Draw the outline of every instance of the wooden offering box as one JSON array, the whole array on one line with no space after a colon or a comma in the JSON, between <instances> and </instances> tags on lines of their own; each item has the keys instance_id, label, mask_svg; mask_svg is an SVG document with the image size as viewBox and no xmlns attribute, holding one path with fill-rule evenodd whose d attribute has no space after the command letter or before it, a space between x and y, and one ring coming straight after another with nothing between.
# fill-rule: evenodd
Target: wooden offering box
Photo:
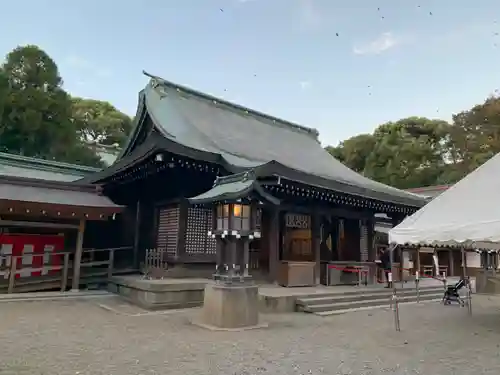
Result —
<instances>
[{"instance_id":1,"label":"wooden offering box","mask_svg":"<svg viewBox=\"0 0 500 375\"><path fill-rule=\"evenodd\" d=\"M287 287L314 286L315 284L315 262L308 262L286 261L282 261L279 267L278 277L278 281L279 285Z\"/></svg>"}]
</instances>

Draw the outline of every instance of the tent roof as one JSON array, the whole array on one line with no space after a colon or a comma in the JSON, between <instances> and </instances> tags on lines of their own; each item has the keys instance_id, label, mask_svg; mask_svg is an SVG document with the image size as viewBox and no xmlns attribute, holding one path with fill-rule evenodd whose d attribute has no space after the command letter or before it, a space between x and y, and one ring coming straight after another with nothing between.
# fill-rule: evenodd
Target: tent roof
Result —
<instances>
[{"instance_id":1,"label":"tent roof","mask_svg":"<svg viewBox=\"0 0 500 375\"><path fill-rule=\"evenodd\" d=\"M442 246L461 246L473 248L500 248L500 206L497 202L500 194L500 153L491 159L444 192L429 203L389 231L389 242L400 244L422 244Z\"/></svg>"}]
</instances>

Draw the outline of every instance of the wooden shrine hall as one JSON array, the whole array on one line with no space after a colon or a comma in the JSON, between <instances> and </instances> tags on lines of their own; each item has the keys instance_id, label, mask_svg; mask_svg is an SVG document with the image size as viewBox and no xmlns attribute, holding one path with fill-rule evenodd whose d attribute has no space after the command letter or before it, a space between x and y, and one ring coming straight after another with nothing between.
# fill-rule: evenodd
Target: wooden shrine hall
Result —
<instances>
[{"instance_id":1,"label":"wooden shrine hall","mask_svg":"<svg viewBox=\"0 0 500 375\"><path fill-rule=\"evenodd\" d=\"M395 224L427 203L424 198L373 181L349 169L324 150L319 141L317 131L266 115L169 82L147 73L150 81L140 93L134 128L127 143L115 163L103 171L85 177L82 182L101 185L104 194L119 205L127 207L127 212L118 219L123 227L121 244L134 242L134 249L129 259L139 268L147 249L155 248L164 251L169 267L167 275L205 277L213 273L216 260L216 240L209 234L217 220L226 220L231 209L231 217L246 216L244 205L214 195L217 205L191 205L188 199L210 191L217 179L234 176L218 187L228 193L236 191L239 198L248 182L242 180L243 176L251 176L252 187L263 198L253 203L256 207L255 224L262 234L250 242L248 266L254 278L277 282L282 285L316 285L322 281L322 264L333 262L363 263L374 260L373 234L376 213L385 213Z\"/></svg>"},{"instance_id":2,"label":"wooden shrine hall","mask_svg":"<svg viewBox=\"0 0 500 375\"><path fill-rule=\"evenodd\" d=\"M108 267L102 270L91 268L95 266L109 265L109 259L99 262L85 261L84 255L95 256L91 250L84 252L84 233L89 241L94 231L92 224L96 222L106 223L108 218L122 211L123 207L115 204L108 198L102 195L98 186L28 177L0 175L0 292L19 292L57 289L63 291L69 289L78 290L83 281L88 276L108 275ZM43 173L37 170L38 176Z\"/></svg>"}]
</instances>

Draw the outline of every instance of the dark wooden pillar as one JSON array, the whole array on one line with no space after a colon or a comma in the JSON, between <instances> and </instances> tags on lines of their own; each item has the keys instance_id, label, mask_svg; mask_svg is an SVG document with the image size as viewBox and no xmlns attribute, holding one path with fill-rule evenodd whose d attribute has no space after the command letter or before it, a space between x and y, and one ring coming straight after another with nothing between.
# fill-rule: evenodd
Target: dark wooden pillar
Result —
<instances>
[{"instance_id":1,"label":"dark wooden pillar","mask_svg":"<svg viewBox=\"0 0 500 375\"><path fill-rule=\"evenodd\" d=\"M340 261L346 260L344 258L344 247L345 235L344 224L344 220L343 218L339 218L337 222L338 229L337 230L338 235L336 241L337 239L338 259Z\"/></svg>"},{"instance_id":2,"label":"dark wooden pillar","mask_svg":"<svg viewBox=\"0 0 500 375\"><path fill-rule=\"evenodd\" d=\"M76 246L74 257L73 272L72 287L72 291L78 291L80 282L81 262L82 255L83 249L83 241L85 229L86 221L82 218L79 223Z\"/></svg>"},{"instance_id":3,"label":"dark wooden pillar","mask_svg":"<svg viewBox=\"0 0 500 375\"><path fill-rule=\"evenodd\" d=\"M177 247L176 256L181 263L185 258L186 248L186 236L188 216L188 212L189 204L187 200L184 199L179 202L179 221L177 243ZM213 222L213 220L208 226L210 230L214 230L214 225L210 226Z\"/></svg>"},{"instance_id":4,"label":"dark wooden pillar","mask_svg":"<svg viewBox=\"0 0 500 375\"><path fill-rule=\"evenodd\" d=\"M139 260L140 235L141 221L141 203L139 199L136 204L136 209L134 235L133 259L133 268L137 268L138 269L140 267Z\"/></svg>"},{"instance_id":5,"label":"dark wooden pillar","mask_svg":"<svg viewBox=\"0 0 500 375\"><path fill-rule=\"evenodd\" d=\"M315 285L320 285L320 274L321 268L320 249L321 241L320 236L321 216L317 212L313 212L311 220L311 232L312 238L311 240L312 250L315 262L314 281Z\"/></svg>"},{"instance_id":6,"label":"dark wooden pillar","mask_svg":"<svg viewBox=\"0 0 500 375\"><path fill-rule=\"evenodd\" d=\"M467 277L467 255L464 248L461 248L462 267L462 277L465 278Z\"/></svg>"},{"instance_id":7,"label":"dark wooden pillar","mask_svg":"<svg viewBox=\"0 0 500 375\"><path fill-rule=\"evenodd\" d=\"M279 254L279 240L280 232L279 211L278 207L272 207L266 212L269 216L269 222L268 220L269 227L268 232L268 238L265 240L268 242L269 256L269 275L272 282L276 282L278 277L279 265L280 261Z\"/></svg>"},{"instance_id":8,"label":"dark wooden pillar","mask_svg":"<svg viewBox=\"0 0 500 375\"><path fill-rule=\"evenodd\" d=\"M450 249L449 251L448 249L448 272L449 276L455 276L454 263L454 251Z\"/></svg>"},{"instance_id":9,"label":"dark wooden pillar","mask_svg":"<svg viewBox=\"0 0 500 375\"><path fill-rule=\"evenodd\" d=\"M366 223L368 232L368 260L369 262L373 262L376 260L377 256L375 246L375 221L374 217L369 218Z\"/></svg>"},{"instance_id":10,"label":"dark wooden pillar","mask_svg":"<svg viewBox=\"0 0 500 375\"><path fill-rule=\"evenodd\" d=\"M398 246L398 250L400 262L399 271L399 280L402 281L404 280L404 263L403 259L404 255L403 248L400 246Z\"/></svg>"}]
</instances>

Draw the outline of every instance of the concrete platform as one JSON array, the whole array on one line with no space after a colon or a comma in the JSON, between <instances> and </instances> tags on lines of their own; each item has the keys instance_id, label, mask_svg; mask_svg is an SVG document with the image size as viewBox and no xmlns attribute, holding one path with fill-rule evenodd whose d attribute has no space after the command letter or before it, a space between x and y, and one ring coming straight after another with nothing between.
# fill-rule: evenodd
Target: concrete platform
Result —
<instances>
[{"instance_id":1,"label":"concrete platform","mask_svg":"<svg viewBox=\"0 0 500 375\"><path fill-rule=\"evenodd\" d=\"M108 290L119 295L130 302L148 310L167 309L174 309L203 306L205 286L213 281L206 279L179 279L173 278L158 280L151 280L143 278L141 275L127 275L125 276L115 276L111 278L108 284Z\"/></svg>"},{"instance_id":2,"label":"concrete platform","mask_svg":"<svg viewBox=\"0 0 500 375\"><path fill-rule=\"evenodd\" d=\"M203 306L205 286L214 282L210 279L196 278L187 278L183 279L171 278L160 280L148 280L139 275L128 275L124 276L115 276L111 279L108 287L109 291L117 294L130 302L148 310L175 309L193 307ZM321 285L314 287L295 287L287 288L272 284L259 284L259 311L265 313L286 313L298 311L297 301L317 297L332 297L354 295L362 299L364 295L371 296L378 292L389 292L382 284L367 286L325 286ZM443 282L432 279L425 279L420 282L420 288L433 287L443 287ZM408 282L403 284L399 283L396 284L397 289L408 290L415 290L415 282ZM457 282L459 278L449 278L449 284ZM475 280L472 279L473 292L475 289Z\"/></svg>"}]
</instances>

